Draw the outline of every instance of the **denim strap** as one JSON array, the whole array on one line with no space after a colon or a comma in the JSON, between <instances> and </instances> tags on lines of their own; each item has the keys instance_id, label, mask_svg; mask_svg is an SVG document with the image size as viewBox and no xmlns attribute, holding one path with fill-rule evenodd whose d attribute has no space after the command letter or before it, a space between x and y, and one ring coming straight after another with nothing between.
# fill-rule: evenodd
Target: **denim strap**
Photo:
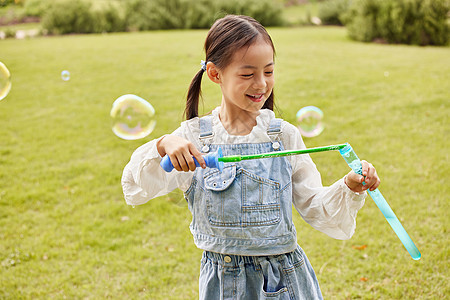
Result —
<instances>
[{"instance_id":1,"label":"denim strap","mask_svg":"<svg viewBox=\"0 0 450 300\"><path fill-rule=\"evenodd\" d=\"M281 127L282 119L277 118L273 118L270 122L269 126L267 130L268 135L277 135L281 134Z\"/></svg>"},{"instance_id":2,"label":"denim strap","mask_svg":"<svg viewBox=\"0 0 450 300\"><path fill-rule=\"evenodd\" d=\"M213 117L212 115L208 115L199 119L200 134L199 137L200 141L203 146L201 150L206 153L207 152L209 152L209 146L212 142L213 136L214 136L213 127Z\"/></svg>"},{"instance_id":3,"label":"denim strap","mask_svg":"<svg viewBox=\"0 0 450 300\"><path fill-rule=\"evenodd\" d=\"M267 130L267 133L272 143L272 146L274 150L279 150L280 148L280 141L279 143L281 133L282 133L281 127L282 119L276 118L275 118L270 121L269 126Z\"/></svg>"}]
</instances>

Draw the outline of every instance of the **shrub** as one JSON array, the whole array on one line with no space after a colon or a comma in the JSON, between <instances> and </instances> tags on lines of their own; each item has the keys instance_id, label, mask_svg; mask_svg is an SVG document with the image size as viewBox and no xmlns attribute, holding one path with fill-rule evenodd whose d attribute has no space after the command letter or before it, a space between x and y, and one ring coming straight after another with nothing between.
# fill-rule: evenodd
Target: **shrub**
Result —
<instances>
[{"instance_id":1,"label":"shrub","mask_svg":"<svg viewBox=\"0 0 450 300\"><path fill-rule=\"evenodd\" d=\"M218 12L217 4L212 2L211 0L199 0L197 1L191 1L191 8L186 14L186 28L199 29L204 28L202 29L208 28L212 25L215 20L217 16L217 10Z\"/></svg>"},{"instance_id":2,"label":"shrub","mask_svg":"<svg viewBox=\"0 0 450 300\"><path fill-rule=\"evenodd\" d=\"M344 18L348 33L351 38L360 41L368 42L376 40L381 40L390 43L399 43L421 45L446 45L449 41L450 26L447 20L450 7L448 0L356 0L350 6Z\"/></svg>"},{"instance_id":3,"label":"shrub","mask_svg":"<svg viewBox=\"0 0 450 300\"><path fill-rule=\"evenodd\" d=\"M282 12L282 6L277 2L269 0L248 0L244 1L234 0L228 1L218 1L218 9L220 14L222 14L218 16L223 16L227 14L234 14L251 16L258 21L264 26L279 26L283 25Z\"/></svg>"},{"instance_id":4,"label":"shrub","mask_svg":"<svg viewBox=\"0 0 450 300\"><path fill-rule=\"evenodd\" d=\"M94 32L94 25L95 19L91 11L91 3L80 0L68 0L54 3L44 16L42 20L42 24L43 28L47 29L49 33L63 34L72 33L90 33Z\"/></svg>"},{"instance_id":5,"label":"shrub","mask_svg":"<svg viewBox=\"0 0 450 300\"><path fill-rule=\"evenodd\" d=\"M423 21L421 37L421 44L442 45L447 45L450 40L450 2L443 0L439 1L433 0L423 0L421 10L423 17Z\"/></svg>"},{"instance_id":6,"label":"shrub","mask_svg":"<svg viewBox=\"0 0 450 300\"><path fill-rule=\"evenodd\" d=\"M140 30L186 28L209 28L216 18L229 14L242 14L251 16L266 26L277 26L282 25L282 7L278 2L271 0L247 0L243 1L235 0L165 0L131 0L127 2L126 16L128 27L133 30Z\"/></svg>"},{"instance_id":7,"label":"shrub","mask_svg":"<svg viewBox=\"0 0 450 300\"><path fill-rule=\"evenodd\" d=\"M48 0L27 0L24 4L24 14L27 16L42 17L48 9L50 9L52 3Z\"/></svg>"},{"instance_id":8,"label":"shrub","mask_svg":"<svg viewBox=\"0 0 450 300\"><path fill-rule=\"evenodd\" d=\"M14 0L0 0L0 7L6 7L6 6L14 4Z\"/></svg>"},{"instance_id":9,"label":"shrub","mask_svg":"<svg viewBox=\"0 0 450 300\"><path fill-rule=\"evenodd\" d=\"M342 27L343 23L341 19L347 10L350 4L350 0L329 0L331 1L322 2L319 7L318 16L321 20L323 25L338 25Z\"/></svg>"},{"instance_id":10,"label":"shrub","mask_svg":"<svg viewBox=\"0 0 450 300\"><path fill-rule=\"evenodd\" d=\"M11 28L6 28L5 32L4 30L5 38L15 38L16 34L16 30L15 30Z\"/></svg>"},{"instance_id":11,"label":"shrub","mask_svg":"<svg viewBox=\"0 0 450 300\"><path fill-rule=\"evenodd\" d=\"M94 22L94 32L119 32L126 31L126 24L124 16L119 13L119 9L108 2L108 5L103 7L100 9L93 12L94 19L96 19L96 22Z\"/></svg>"},{"instance_id":12,"label":"shrub","mask_svg":"<svg viewBox=\"0 0 450 300\"><path fill-rule=\"evenodd\" d=\"M126 12L126 19L128 27L132 30L145 30L166 29L185 28L186 21L185 20L186 15L189 14L189 2L185 0L133 0L128 2Z\"/></svg>"},{"instance_id":13,"label":"shrub","mask_svg":"<svg viewBox=\"0 0 450 300\"><path fill-rule=\"evenodd\" d=\"M61 0L56 2L44 13L42 21L43 27L50 33L62 34L71 33L112 32L116 31L135 30L177 29L200 28L209 28L215 19L226 14L245 14L253 17L266 26L277 26L282 25L282 5L274 0L248 0L244 1L234 0L127 0L111 2L94 10L89 0ZM31 8L39 6L36 0L29 0ZM36 8L36 14L40 13L41 9Z\"/></svg>"},{"instance_id":14,"label":"shrub","mask_svg":"<svg viewBox=\"0 0 450 300\"><path fill-rule=\"evenodd\" d=\"M348 35L353 39L358 41L369 42L374 40L379 34L375 25L376 18L378 14L379 7L376 0L357 0L351 3L349 8L346 12L341 19L346 26L348 31Z\"/></svg>"},{"instance_id":15,"label":"shrub","mask_svg":"<svg viewBox=\"0 0 450 300\"><path fill-rule=\"evenodd\" d=\"M126 31L126 24L123 16L119 15L119 11L112 3L93 11L91 3L83 0L65 0L56 2L47 10L42 19L42 27L50 33L58 34L77 33L90 33L111 32Z\"/></svg>"}]
</instances>

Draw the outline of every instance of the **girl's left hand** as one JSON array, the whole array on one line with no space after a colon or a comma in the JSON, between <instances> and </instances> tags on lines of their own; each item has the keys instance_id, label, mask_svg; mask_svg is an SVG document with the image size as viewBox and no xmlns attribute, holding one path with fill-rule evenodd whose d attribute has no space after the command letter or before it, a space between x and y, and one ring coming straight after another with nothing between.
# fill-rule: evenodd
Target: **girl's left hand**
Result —
<instances>
[{"instance_id":1,"label":"girl's left hand","mask_svg":"<svg viewBox=\"0 0 450 300\"><path fill-rule=\"evenodd\" d=\"M363 159L361 162L362 166L362 175L356 174L353 170L348 173L344 178L345 183L352 191L357 193L361 193L369 189L371 191L375 190L380 184L380 179L377 174L376 170L373 165ZM363 181L365 183L363 186Z\"/></svg>"}]
</instances>

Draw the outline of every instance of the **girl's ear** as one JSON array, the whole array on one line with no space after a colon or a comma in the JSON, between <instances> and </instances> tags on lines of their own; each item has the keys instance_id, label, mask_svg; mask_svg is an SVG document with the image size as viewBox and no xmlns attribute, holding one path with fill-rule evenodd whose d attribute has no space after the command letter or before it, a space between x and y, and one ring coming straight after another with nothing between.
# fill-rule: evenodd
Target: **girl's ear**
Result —
<instances>
[{"instance_id":1,"label":"girl's ear","mask_svg":"<svg viewBox=\"0 0 450 300\"><path fill-rule=\"evenodd\" d=\"M215 64L211 62L208 62L206 68L207 68L206 71L209 78L212 81L219 84L221 83L219 75L219 71Z\"/></svg>"}]
</instances>

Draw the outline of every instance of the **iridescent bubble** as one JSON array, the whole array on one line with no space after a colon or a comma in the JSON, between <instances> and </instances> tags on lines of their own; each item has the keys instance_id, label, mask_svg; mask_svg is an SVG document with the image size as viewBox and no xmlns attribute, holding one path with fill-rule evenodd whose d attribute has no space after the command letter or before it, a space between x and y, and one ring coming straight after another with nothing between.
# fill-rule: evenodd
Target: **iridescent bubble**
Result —
<instances>
[{"instance_id":1,"label":"iridescent bubble","mask_svg":"<svg viewBox=\"0 0 450 300\"><path fill-rule=\"evenodd\" d=\"M11 75L9 71L5 65L1 62L0 63L0 101L5 98L8 94L11 88Z\"/></svg>"},{"instance_id":2,"label":"iridescent bubble","mask_svg":"<svg viewBox=\"0 0 450 300\"><path fill-rule=\"evenodd\" d=\"M322 122L323 116L323 112L318 108L314 106L309 106L301 108L296 114L297 122L297 126L302 136L309 137L314 137L319 135L323 131L324 127Z\"/></svg>"},{"instance_id":3,"label":"iridescent bubble","mask_svg":"<svg viewBox=\"0 0 450 300\"><path fill-rule=\"evenodd\" d=\"M185 200L184 193L179 189L175 189L167 194L167 198L168 202L180 207L186 207L187 205L187 201Z\"/></svg>"},{"instance_id":4,"label":"iridescent bubble","mask_svg":"<svg viewBox=\"0 0 450 300\"><path fill-rule=\"evenodd\" d=\"M128 94L117 98L113 104L110 114L112 121L112 131L119 137L126 140L134 140L143 138L149 135L154 129L156 124L155 111L152 105L142 98L132 94Z\"/></svg>"},{"instance_id":5,"label":"iridescent bubble","mask_svg":"<svg viewBox=\"0 0 450 300\"><path fill-rule=\"evenodd\" d=\"M70 80L70 72L66 70L65 70L61 72L61 77L63 81L67 81Z\"/></svg>"}]
</instances>

